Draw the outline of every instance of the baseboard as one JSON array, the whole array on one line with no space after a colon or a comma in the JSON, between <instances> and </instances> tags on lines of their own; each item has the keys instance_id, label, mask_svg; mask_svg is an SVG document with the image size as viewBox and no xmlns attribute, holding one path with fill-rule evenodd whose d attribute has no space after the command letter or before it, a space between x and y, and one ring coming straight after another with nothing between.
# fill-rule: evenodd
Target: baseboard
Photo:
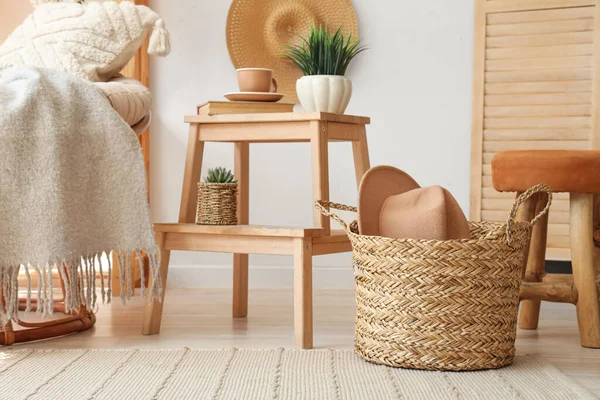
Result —
<instances>
[{"instance_id":1,"label":"baseboard","mask_svg":"<svg viewBox=\"0 0 600 400\"><path fill-rule=\"evenodd\" d=\"M168 286L175 288L232 288L232 266L218 265L211 266L205 265L173 265L169 266ZM249 277L249 287L255 289L273 288L278 289L293 288L293 271L291 267L277 266L250 266ZM347 267L313 267L313 288L318 289L350 289L355 288L351 269ZM558 273L571 273L569 262L548 261L546 267L547 272Z\"/></svg>"},{"instance_id":2,"label":"baseboard","mask_svg":"<svg viewBox=\"0 0 600 400\"><path fill-rule=\"evenodd\" d=\"M168 287L179 288L232 288L232 266L182 265L169 265ZM254 289L270 288L281 289L293 288L293 269L289 267L277 266L249 266L249 288ZM313 267L313 288L318 289L354 289L354 283L351 269L347 267Z\"/></svg>"}]
</instances>

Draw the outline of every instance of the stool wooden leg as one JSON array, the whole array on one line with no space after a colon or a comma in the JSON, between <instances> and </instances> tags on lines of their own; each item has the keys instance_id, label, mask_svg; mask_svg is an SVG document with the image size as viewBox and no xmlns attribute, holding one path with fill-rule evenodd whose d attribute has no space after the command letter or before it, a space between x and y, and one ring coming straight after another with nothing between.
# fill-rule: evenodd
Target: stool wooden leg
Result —
<instances>
[{"instance_id":1,"label":"stool wooden leg","mask_svg":"<svg viewBox=\"0 0 600 400\"><path fill-rule=\"evenodd\" d=\"M522 222L530 222L535 216L535 212L537 205L538 198L538 194L534 194L521 205L517 211L516 220ZM526 268L528 260L529 248L530 243L524 251L525 256L523 261L522 272L522 276L524 279L526 272ZM517 193L516 197L518 198L522 193Z\"/></svg>"},{"instance_id":2,"label":"stool wooden leg","mask_svg":"<svg viewBox=\"0 0 600 400\"><path fill-rule=\"evenodd\" d=\"M246 254L238 254L234 254L233 273L233 299L232 314L233 318L243 318L247 316L248 312L248 255Z\"/></svg>"},{"instance_id":3,"label":"stool wooden leg","mask_svg":"<svg viewBox=\"0 0 600 400\"><path fill-rule=\"evenodd\" d=\"M294 323L295 347L302 349L312 349L313 345L313 320L312 289L312 239L299 238L295 239L294 254Z\"/></svg>"},{"instance_id":4,"label":"stool wooden leg","mask_svg":"<svg viewBox=\"0 0 600 400\"><path fill-rule=\"evenodd\" d=\"M121 287L121 273L117 256L115 253L111 253L112 261L111 290L112 297L120 297L123 291L127 292L128 288L127 286ZM141 268L146 268L148 261L147 257L142 256L142 260L138 260L137 255L132 253L131 258L131 275L132 291L137 287L137 282L141 280ZM127 279L125 283L127 285ZM141 281L140 283L141 288Z\"/></svg>"},{"instance_id":5,"label":"stool wooden leg","mask_svg":"<svg viewBox=\"0 0 600 400\"><path fill-rule=\"evenodd\" d=\"M159 274L162 281L163 289L160 301L155 298L152 303L147 305L144 315L142 333L145 335L159 334L160 330L164 301L166 290L168 269L170 258L170 251L165 249L165 244L166 234L162 232L156 232L156 241L161 253L161 262ZM150 296L154 282L150 276L148 288L148 296Z\"/></svg>"},{"instance_id":6,"label":"stool wooden leg","mask_svg":"<svg viewBox=\"0 0 600 400\"><path fill-rule=\"evenodd\" d=\"M238 182L238 195L237 214L238 224L244 225L249 223L249 143L245 142L235 143L235 161L234 166L235 176ZM233 299L232 314L233 318L242 318L247 316L248 310L248 254L234 254L233 271Z\"/></svg>"},{"instance_id":7,"label":"stool wooden leg","mask_svg":"<svg viewBox=\"0 0 600 400\"><path fill-rule=\"evenodd\" d=\"M366 129L364 125L359 127L360 133L359 140L352 142L353 153L355 170L356 179L358 188L360 185L363 175L367 172L370 167L370 163L367 140L366 133Z\"/></svg>"},{"instance_id":8,"label":"stool wooden leg","mask_svg":"<svg viewBox=\"0 0 600 400\"><path fill-rule=\"evenodd\" d=\"M117 254L112 251L108 256L112 258L112 262L111 285L111 291L112 297L120 297L122 292L120 276L121 272L120 271L118 259Z\"/></svg>"},{"instance_id":9,"label":"stool wooden leg","mask_svg":"<svg viewBox=\"0 0 600 400\"><path fill-rule=\"evenodd\" d=\"M198 184L200 180L204 146L204 142L200 142L200 128L198 124L191 124L190 129L187 150L181 201L180 206L179 223L194 223L196 216L196 210L198 194Z\"/></svg>"},{"instance_id":10,"label":"stool wooden leg","mask_svg":"<svg viewBox=\"0 0 600 400\"><path fill-rule=\"evenodd\" d=\"M524 279L525 282L541 282L545 271L545 260L547 236L548 218L548 214L545 214L533 227ZM538 329L539 316L541 304L541 300L523 300L521 304L521 310L519 318L519 325L521 329ZM534 214L540 213L546 205L547 199L547 195L538 195L536 210Z\"/></svg>"},{"instance_id":11,"label":"stool wooden leg","mask_svg":"<svg viewBox=\"0 0 600 400\"><path fill-rule=\"evenodd\" d=\"M328 148L328 139L327 124L315 121L310 124L311 134L312 161L313 179L313 202L317 200L329 201ZM322 227L325 231L327 237L330 233L330 218L321 214L318 210L313 207L314 222L316 226Z\"/></svg>"},{"instance_id":12,"label":"stool wooden leg","mask_svg":"<svg viewBox=\"0 0 600 400\"><path fill-rule=\"evenodd\" d=\"M576 305L581 345L585 347L600 348L600 308L594 261L593 222L593 194L570 193L570 227L571 253L574 281L578 294L578 300Z\"/></svg>"}]
</instances>

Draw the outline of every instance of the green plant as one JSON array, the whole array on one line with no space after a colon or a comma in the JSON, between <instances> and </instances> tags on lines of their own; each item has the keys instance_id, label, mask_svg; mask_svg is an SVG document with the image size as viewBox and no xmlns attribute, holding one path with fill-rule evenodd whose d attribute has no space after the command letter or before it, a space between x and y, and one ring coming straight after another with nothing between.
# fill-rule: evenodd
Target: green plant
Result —
<instances>
[{"instance_id":1,"label":"green plant","mask_svg":"<svg viewBox=\"0 0 600 400\"><path fill-rule=\"evenodd\" d=\"M205 183L220 183L224 184L231 183L238 183L231 171L223 167L217 167L214 169L209 169L206 177L205 178Z\"/></svg>"},{"instance_id":2,"label":"green plant","mask_svg":"<svg viewBox=\"0 0 600 400\"><path fill-rule=\"evenodd\" d=\"M349 65L353 58L360 53L368 49L364 46L360 46L359 40L353 40L352 35L344 36L341 27L332 35L320 25L318 29L314 24L307 38L301 37L302 44L287 46L285 59L297 65L302 71L304 75L339 75L344 76Z\"/></svg>"}]
</instances>

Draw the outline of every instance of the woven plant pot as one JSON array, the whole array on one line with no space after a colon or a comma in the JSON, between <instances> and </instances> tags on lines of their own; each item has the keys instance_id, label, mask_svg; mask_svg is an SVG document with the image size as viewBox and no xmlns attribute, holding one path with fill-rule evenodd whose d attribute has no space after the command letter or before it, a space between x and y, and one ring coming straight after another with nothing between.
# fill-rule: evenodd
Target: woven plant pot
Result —
<instances>
[{"instance_id":1,"label":"woven plant pot","mask_svg":"<svg viewBox=\"0 0 600 400\"><path fill-rule=\"evenodd\" d=\"M506 223L471 222L471 239L439 241L433 240L399 239L359 235L356 223L348 224L325 207L355 212L356 208L328 202L317 202L316 206L343 226L349 236L353 249L353 264L356 288L355 352L367 361L397 367L433 370L472 370L498 368L512 363L515 352L514 347L522 270L530 238L530 227L547 212L551 201L550 187L540 184L518 197ZM530 222L515 222L516 210L528 197L539 192L548 192L548 206Z\"/></svg>"},{"instance_id":2,"label":"woven plant pot","mask_svg":"<svg viewBox=\"0 0 600 400\"><path fill-rule=\"evenodd\" d=\"M237 225L237 199L238 183L206 183L202 182L198 184L198 196L196 224L205 225Z\"/></svg>"}]
</instances>

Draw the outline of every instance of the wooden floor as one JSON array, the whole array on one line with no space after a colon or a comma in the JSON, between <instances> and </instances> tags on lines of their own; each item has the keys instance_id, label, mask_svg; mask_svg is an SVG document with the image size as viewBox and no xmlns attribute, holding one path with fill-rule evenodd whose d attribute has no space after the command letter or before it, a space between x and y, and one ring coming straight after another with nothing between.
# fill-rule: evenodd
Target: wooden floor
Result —
<instances>
[{"instance_id":1,"label":"wooden floor","mask_svg":"<svg viewBox=\"0 0 600 400\"><path fill-rule=\"evenodd\" d=\"M255 290L250 292L250 314L248 318L235 320L231 318L230 290L205 290L171 289L167 292L161 335L141 336L142 311L144 304L141 298L134 299L129 307L123 306L118 298L112 305L99 306L97 325L91 330L67 337L30 344L10 346L14 348L178 348L186 346L192 348L264 348L293 347L293 303L291 290ZM579 346L574 306L566 304L544 303L539 331L518 331L517 354L537 353L544 356L565 373L578 381L600 397L600 350L588 349ZM321 290L315 292L315 347L346 349L352 348L353 338L354 298L352 290Z\"/></svg>"}]
</instances>

